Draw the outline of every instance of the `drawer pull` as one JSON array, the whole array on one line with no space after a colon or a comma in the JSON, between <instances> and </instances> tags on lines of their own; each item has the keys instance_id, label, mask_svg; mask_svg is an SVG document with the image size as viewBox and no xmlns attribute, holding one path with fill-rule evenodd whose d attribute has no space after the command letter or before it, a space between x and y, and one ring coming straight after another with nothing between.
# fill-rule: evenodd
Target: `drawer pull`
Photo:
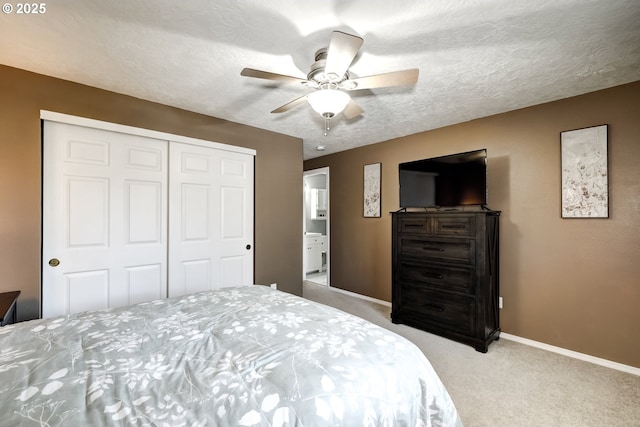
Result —
<instances>
[{"instance_id":1,"label":"drawer pull","mask_svg":"<svg viewBox=\"0 0 640 427\"><path fill-rule=\"evenodd\" d=\"M439 248L435 247L424 246L423 249L423 250L432 251L443 252L444 250L443 248Z\"/></svg>"},{"instance_id":2,"label":"drawer pull","mask_svg":"<svg viewBox=\"0 0 640 427\"><path fill-rule=\"evenodd\" d=\"M423 227L423 224L415 223L405 223L404 226L407 227Z\"/></svg>"},{"instance_id":3,"label":"drawer pull","mask_svg":"<svg viewBox=\"0 0 640 427\"><path fill-rule=\"evenodd\" d=\"M442 228L449 229L465 229L467 225L463 224L444 224L443 223Z\"/></svg>"},{"instance_id":4,"label":"drawer pull","mask_svg":"<svg viewBox=\"0 0 640 427\"><path fill-rule=\"evenodd\" d=\"M432 309L439 312L444 312L444 308L440 306L434 304L428 303L423 305L426 306L424 307L431 309Z\"/></svg>"},{"instance_id":5,"label":"drawer pull","mask_svg":"<svg viewBox=\"0 0 640 427\"><path fill-rule=\"evenodd\" d=\"M441 274L437 273L429 273L425 272L424 271L423 276L430 278L438 279L442 279L445 277Z\"/></svg>"}]
</instances>

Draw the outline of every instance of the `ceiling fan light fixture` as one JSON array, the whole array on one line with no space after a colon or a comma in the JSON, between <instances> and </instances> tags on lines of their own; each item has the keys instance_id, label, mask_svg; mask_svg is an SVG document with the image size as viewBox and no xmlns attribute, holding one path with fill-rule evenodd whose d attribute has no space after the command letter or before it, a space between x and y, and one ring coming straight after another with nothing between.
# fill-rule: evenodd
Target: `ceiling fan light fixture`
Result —
<instances>
[{"instance_id":1,"label":"ceiling fan light fixture","mask_svg":"<svg viewBox=\"0 0 640 427\"><path fill-rule=\"evenodd\" d=\"M332 118L344 110L350 101L350 96L346 93L336 89L332 89L320 89L308 95L307 100L313 109L326 119L328 118Z\"/></svg>"},{"instance_id":2,"label":"ceiling fan light fixture","mask_svg":"<svg viewBox=\"0 0 640 427\"><path fill-rule=\"evenodd\" d=\"M329 46L316 51L315 60L311 67L306 80L296 77L271 72L245 68L240 73L244 76L300 84L315 91L297 98L275 109L270 113L283 113L303 103L305 99L315 111L323 117L325 123L324 136L328 135L330 120L341 112L348 121L364 113L363 109L349 97L348 93L355 90L411 85L417 83L419 69L409 69L351 79L349 68L358 55L359 50L363 44L363 39L359 36L338 31L332 31Z\"/></svg>"}]
</instances>

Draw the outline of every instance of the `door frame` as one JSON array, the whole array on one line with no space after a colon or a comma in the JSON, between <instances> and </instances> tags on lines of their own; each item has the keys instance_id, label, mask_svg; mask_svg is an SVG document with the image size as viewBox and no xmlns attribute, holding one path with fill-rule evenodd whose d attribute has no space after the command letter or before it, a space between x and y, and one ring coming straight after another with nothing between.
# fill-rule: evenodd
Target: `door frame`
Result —
<instances>
[{"instance_id":1,"label":"door frame","mask_svg":"<svg viewBox=\"0 0 640 427\"><path fill-rule=\"evenodd\" d=\"M179 142L213 148L221 150L248 154L256 156L257 150L253 149L204 140L195 138L142 128L108 122L44 110L40 110L40 119L74 125L134 135L163 140Z\"/></svg>"},{"instance_id":2,"label":"door frame","mask_svg":"<svg viewBox=\"0 0 640 427\"><path fill-rule=\"evenodd\" d=\"M307 274L304 260L305 256L304 249L306 246L305 236L306 228L306 199L304 186L306 177L318 175L326 175L326 181L327 206L326 221L326 237L327 241L326 252L326 263L327 287L331 288L330 259L330 249L331 245L330 238L330 219L331 215L330 198L330 171L329 167L323 167L306 171L303 171L303 189L302 208L303 212L302 233L303 262L302 271L302 278L305 282Z\"/></svg>"}]
</instances>

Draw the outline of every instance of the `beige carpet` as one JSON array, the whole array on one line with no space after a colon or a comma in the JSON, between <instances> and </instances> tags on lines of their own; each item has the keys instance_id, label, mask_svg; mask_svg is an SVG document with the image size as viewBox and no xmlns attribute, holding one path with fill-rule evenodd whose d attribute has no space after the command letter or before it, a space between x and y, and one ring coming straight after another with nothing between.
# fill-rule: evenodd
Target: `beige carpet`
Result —
<instances>
[{"instance_id":1,"label":"beige carpet","mask_svg":"<svg viewBox=\"0 0 640 427\"><path fill-rule=\"evenodd\" d=\"M499 427L539 426L568 427L625 427L640 426L640 377L503 339L490 344L488 353L482 354L467 346L403 325L391 324L389 307L332 291L326 287L306 282L304 286L304 297L349 312L395 332L411 340L425 353L446 386L466 427L484 426Z\"/></svg>"}]
</instances>

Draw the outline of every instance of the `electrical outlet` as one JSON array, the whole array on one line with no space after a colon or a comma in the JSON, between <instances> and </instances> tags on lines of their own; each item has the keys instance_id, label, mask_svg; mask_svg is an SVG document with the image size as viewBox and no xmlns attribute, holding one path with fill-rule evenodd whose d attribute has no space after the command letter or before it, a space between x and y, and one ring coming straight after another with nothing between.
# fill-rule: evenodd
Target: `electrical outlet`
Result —
<instances>
[{"instance_id":1,"label":"electrical outlet","mask_svg":"<svg viewBox=\"0 0 640 427\"><path fill-rule=\"evenodd\" d=\"M502 309L503 307L503 297L500 296L499 299L499 308Z\"/></svg>"}]
</instances>

